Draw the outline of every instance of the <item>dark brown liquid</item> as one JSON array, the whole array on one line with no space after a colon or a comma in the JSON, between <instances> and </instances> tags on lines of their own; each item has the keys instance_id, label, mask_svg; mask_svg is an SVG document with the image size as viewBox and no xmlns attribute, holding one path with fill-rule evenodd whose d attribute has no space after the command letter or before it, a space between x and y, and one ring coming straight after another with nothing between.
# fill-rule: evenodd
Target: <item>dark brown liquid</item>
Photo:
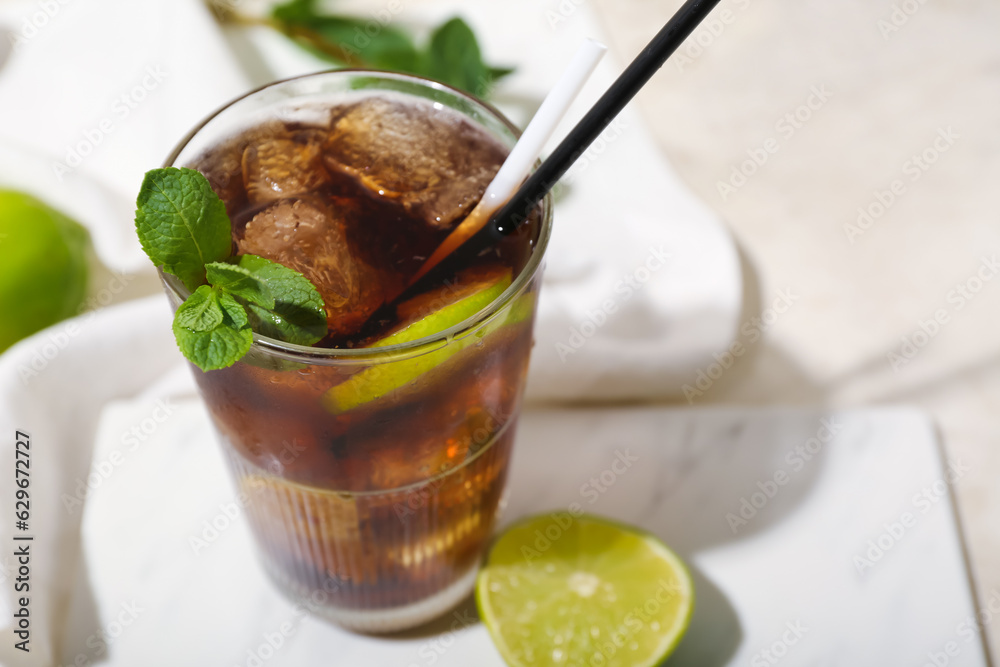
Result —
<instances>
[{"instance_id":1,"label":"dark brown liquid","mask_svg":"<svg viewBox=\"0 0 1000 667\"><path fill-rule=\"evenodd\" d=\"M388 299L398 294L447 235L476 204L506 156L506 149L482 130L448 110L435 111L429 104L412 105L393 101L389 111L404 117L409 113L445 117L448 145L426 128L406 128L426 131L435 140L433 154L420 165L364 164L365 155L344 148L346 130L336 128L345 123L351 130L384 128L359 127L355 116L369 116L372 110L357 110L364 102L332 110L330 122L333 128L285 122L273 122L252 128L204 154L193 166L207 175L214 189L225 200L232 223L235 252L257 254L301 271L317 285L327 304L330 335L317 346L332 348L354 347L372 342L403 324ZM337 248L344 253L342 264L356 269L352 286L340 274L329 280L330 272L316 266L316 255L338 255L334 249L319 246L313 234L296 233L287 245L254 231L269 226L269 211L287 212L291 204L307 210L310 218L327 217L335 221ZM508 267L515 277L526 265L541 224L537 216L492 249L448 263L457 267ZM450 195L448 177L427 187L427 174L440 165L445 174L455 174L465 167L475 174L453 179L461 196ZM420 180L415 191L404 191L406 175ZM442 284L458 282L458 275L439 275ZM296 170L308 171L309 177L285 175ZM345 292L365 293L353 303ZM399 112L394 105L404 106L407 112ZM412 141L431 141L417 136Z\"/></svg>"},{"instance_id":2,"label":"dark brown liquid","mask_svg":"<svg viewBox=\"0 0 1000 667\"><path fill-rule=\"evenodd\" d=\"M399 374L415 360L347 365L295 365L255 352L229 369L195 374L229 455L271 575L301 598L324 588L331 608L378 609L416 602L441 590L474 567L491 532L505 476L528 361L537 283L534 279L498 318L455 351L402 386L380 391L378 375L366 386L366 400L346 411L330 410L330 390L362 373ZM438 308L472 276L521 273L528 261L541 223L537 218L495 248L469 259L464 269L429 287L435 297L387 308L385 295L398 292L453 227L472 209L506 154L504 149L484 132L451 112L437 111L424 102L401 111L392 100L386 114L420 123L432 117L431 134L438 138L433 164L387 163L359 137L342 131L343 119L358 116L355 106L333 108L329 126L275 123L253 128L207 152L192 166L205 173L228 207L236 251L257 253L301 271L315 283L326 301L330 331L322 347L360 347ZM368 125L384 133L393 128L380 120ZM355 118L348 124L354 133L367 126ZM450 182L462 186L459 195L447 190ZM437 165L448 178L435 181ZM422 187L414 195L407 179Z\"/></svg>"}]
</instances>

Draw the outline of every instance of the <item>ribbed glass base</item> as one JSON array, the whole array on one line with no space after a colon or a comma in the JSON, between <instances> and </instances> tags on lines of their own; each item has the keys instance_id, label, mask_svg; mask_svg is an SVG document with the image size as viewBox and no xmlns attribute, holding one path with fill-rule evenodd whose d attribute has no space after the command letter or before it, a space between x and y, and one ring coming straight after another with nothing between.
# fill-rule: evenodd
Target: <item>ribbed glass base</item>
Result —
<instances>
[{"instance_id":1,"label":"ribbed glass base","mask_svg":"<svg viewBox=\"0 0 1000 667\"><path fill-rule=\"evenodd\" d=\"M326 604L315 604L315 592L298 591L296 587L283 580L277 572L269 571L270 577L280 591L293 601L302 605L318 616L331 621L349 630L362 633L381 634L396 632L420 626L438 617L457 605L473 591L479 568L477 564L444 589L418 602L397 607L374 610L346 609Z\"/></svg>"}]
</instances>

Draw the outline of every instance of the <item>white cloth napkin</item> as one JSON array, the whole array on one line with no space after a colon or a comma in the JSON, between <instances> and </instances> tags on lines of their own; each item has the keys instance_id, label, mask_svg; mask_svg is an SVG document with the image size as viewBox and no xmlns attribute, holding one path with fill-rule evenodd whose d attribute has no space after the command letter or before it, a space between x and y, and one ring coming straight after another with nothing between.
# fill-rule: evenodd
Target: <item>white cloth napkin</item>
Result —
<instances>
[{"instance_id":1,"label":"white cloth napkin","mask_svg":"<svg viewBox=\"0 0 1000 667\"><path fill-rule=\"evenodd\" d=\"M143 172L158 165L195 122L265 77L321 68L275 34L252 31L246 40L226 38L198 0L93 0L86 2L49 2L10 2L0 5L0 39L19 44L0 65L0 185L28 189L79 219L91 230L98 256L107 271L126 276L153 295L152 271L133 237L132 206ZM574 173L558 206L540 312L528 396L537 399L648 398L673 395L718 351L726 348L735 332L741 289L737 256L725 229L678 181L635 114L628 111ZM0 659L6 664L52 665L51 641L59 629L68 587L76 575L79 515L68 512L59 499L88 474L95 424L103 404L115 397L132 395L181 362L171 339L165 298L155 295L146 300L100 311L41 333L0 356L0 456L12 462L15 429L30 432L33 442L31 531L37 539L32 569L32 653L12 654L11 585L0 586ZM518 72L499 92L499 99L519 123L525 121L584 37L601 35L587 6L581 6L556 31L550 28L543 9L529 0L493 3L482 0L463 4L460 12L476 26L491 61L518 65ZM566 123L567 129L614 77L616 65L605 61ZM434 1L407 8L407 19L427 26L455 10L454 4ZM0 543L11 544L12 521L0 519ZM0 496L12 498L12 478L0 476ZM97 282L92 292L109 291L112 282Z\"/></svg>"},{"instance_id":2,"label":"white cloth napkin","mask_svg":"<svg viewBox=\"0 0 1000 667\"><path fill-rule=\"evenodd\" d=\"M86 498L86 482L80 491L80 481L89 479L93 441L103 406L113 399L135 396L182 361L169 335L170 312L165 300L156 296L70 320L19 344L0 357L0 454L6 462L0 484L6 516L0 523L0 542L6 557L0 558L0 663L7 665L54 665L52 643L64 617L69 594L78 575L80 508L66 498ZM11 558L14 535L32 535L29 589L31 623L30 652L25 654L12 648L16 642L11 625L13 609L13 581L19 565ZM27 532L15 531L12 504L16 430L30 434L30 516Z\"/></svg>"}]
</instances>

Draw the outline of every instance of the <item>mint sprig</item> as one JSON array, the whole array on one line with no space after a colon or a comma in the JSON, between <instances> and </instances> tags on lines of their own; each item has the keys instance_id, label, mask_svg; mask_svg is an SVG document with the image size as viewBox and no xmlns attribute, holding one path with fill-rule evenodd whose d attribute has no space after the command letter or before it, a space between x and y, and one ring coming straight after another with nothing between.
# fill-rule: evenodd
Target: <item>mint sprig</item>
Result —
<instances>
[{"instance_id":1,"label":"mint sprig","mask_svg":"<svg viewBox=\"0 0 1000 667\"><path fill-rule=\"evenodd\" d=\"M263 335L299 345L312 345L327 334L328 327L323 299L310 281L301 274L280 264L255 255L248 255L238 257L238 266L249 272L264 283L276 302L273 308L266 308L259 304L250 303L247 308L253 329Z\"/></svg>"},{"instance_id":2,"label":"mint sprig","mask_svg":"<svg viewBox=\"0 0 1000 667\"><path fill-rule=\"evenodd\" d=\"M327 325L324 302L313 284L300 273L277 263L255 255L232 256L231 225L224 204L201 173L190 169L165 168L147 172L137 200L136 229L142 247L153 262L180 279L192 293L177 309L172 327L179 347L186 358L205 372L231 366L248 352L253 341L253 332L300 345L313 345L327 334Z\"/></svg>"},{"instance_id":3,"label":"mint sprig","mask_svg":"<svg viewBox=\"0 0 1000 667\"><path fill-rule=\"evenodd\" d=\"M245 300L250 303L272 311L275 307L275 299L266 283L262 278L243 266L217 262L206 265L206 278L209 283Z\"/></svg>"},{"instance_id":4,"label":"mint sprig","mask_svg":"<svg viewBox=\"0 0 1000 667\"><path fill-rule=\"evenodd\" d=\"M204 282L204 267L206 263L223 260L230 256L232 244L230 226L224 204L211 188L209 182L196 171L189 169L163 169L148 173L142 184L137 201L136 228L142 248L154 263L163 266L164 270L180 278L190 291Z\"/></svg>"},{"instance_id":5,"label":"mint sprig","mask_svg":"<svg viewBox=\"0 0 1000 667\"><path fill-rule=\"evenodd\" d=\"M215 370L230 366L249 351L253 338L246 311L230 294L217 287L202 285L178 308L172 328L179 347L188 359L204 371ZM209 312L212 317L204 317Z\"/></svg>"},{"instance_id":6,"label":"mint sprig","mask_svg":"<svg viewBox=\"0 0 1000 667\"><path fill-rule=\"evenodd\" d=\"M490 96L495 82L513 72L513 68L498 68L487 65L483 60L477 39L471 27L460 18L453 18L435 30L421 64L420 71L414 73L433 79L439 80L483 98Z\"/></svg>"},{"instance_id":7,"label":"mint sprig","mask_svg":"<svg viewBox=\"0 0 1000 667\"><path fill-rule=\"evenodd\" d=\"M273 8L271 14L271 24L299 44L320 57L335 63L359 68L392 70L432 78L481 97L488 97L495 82L514 70L492 67L484 63L476 36L467 23L459 18L453 18L435 29L426 47L420 49L408 33L380 19L377 30L373 29L373 20L324 13L318 9L316 0L290 0Z\"/></svg>"}]
</instances>

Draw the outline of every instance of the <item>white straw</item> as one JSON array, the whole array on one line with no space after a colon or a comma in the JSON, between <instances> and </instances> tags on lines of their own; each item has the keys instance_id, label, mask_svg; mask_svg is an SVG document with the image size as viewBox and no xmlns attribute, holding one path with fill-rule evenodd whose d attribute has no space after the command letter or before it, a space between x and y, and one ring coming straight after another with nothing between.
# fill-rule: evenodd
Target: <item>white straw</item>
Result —
<instances>
[{"instance_id":1,"label":"white straw","mask_svg":"<svg viewBox=\"0 0 1000 667\"><path fill-rule=\"evenodd\" d=\"M555 86L545 99L475 208L469 214L451 233L411 279L410 284L418 280L486 224L491 216L509 200L527 177L545 145L607 50L606 46L589 38L579 50L571 63Z\"/></svg>"},{"instance_id":2,"label":"white straw","mask_svg":"<svg viewBox=\"0 0 1000 667\"><path fill-rule=\"evenodd\" d=\"M485 209L478 214L489 216L500 208L513 194L525 179L560 122L607 50L606 46L589 38L579 50L559 81L546 98L486 191L478 206Z\"/></svg>"}]
</instances>

